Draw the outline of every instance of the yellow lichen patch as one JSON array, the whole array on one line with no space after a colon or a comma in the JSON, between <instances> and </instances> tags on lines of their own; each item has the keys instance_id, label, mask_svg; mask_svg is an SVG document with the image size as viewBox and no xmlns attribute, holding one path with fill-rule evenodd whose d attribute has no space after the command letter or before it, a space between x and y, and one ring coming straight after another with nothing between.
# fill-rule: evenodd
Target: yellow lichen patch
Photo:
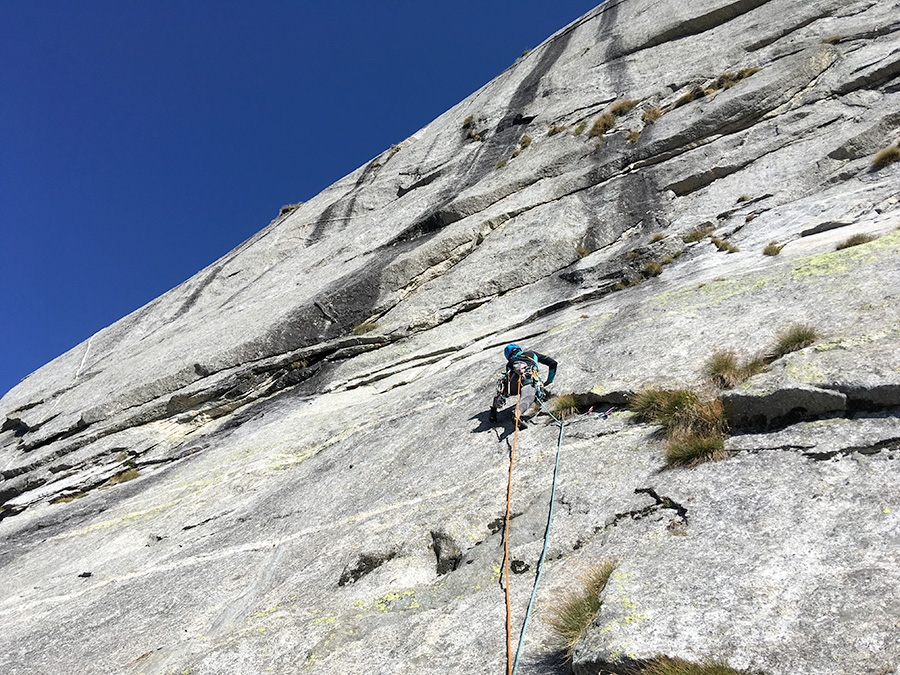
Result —
<instances>
[{"instance_id":1,"label":"yellow lichen patch","mask_svg":"<svg viewBox=\"0 0 900 675\"><path fill-rule=\"evenodd\" d=\"M794 267L790 275L791 279L798 280L810 277L838 274L871 261L875 258L877 253L886 249L900 248L900 232L895 231L869 243L862 245L818 255L799 261Z\"/></svg>"}]
</instances>

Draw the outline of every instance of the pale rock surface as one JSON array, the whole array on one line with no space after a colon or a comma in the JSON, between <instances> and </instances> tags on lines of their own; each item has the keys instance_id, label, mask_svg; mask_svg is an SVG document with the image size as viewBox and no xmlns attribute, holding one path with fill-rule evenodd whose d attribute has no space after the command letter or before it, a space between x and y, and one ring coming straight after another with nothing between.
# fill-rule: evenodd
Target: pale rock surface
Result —
<instances>
[{"instance_id":1,"label":"pale rock surface","mask_svg":"<svg viewBox=\"0 0 900 675\"><path fill-rule=\"evenodd\" d=\"M552 37L434 122L289 213L191 279L35 372L0 400L0 672L21 675L68 673L500 673L506 669L505 609L500 564L512 425L507 413L492 427L486 413L506 341L521 342L561 361L556 392L575 392L586 407L566 425L549 550L519 669L522 674L622 672L661 655L779 674L897 673L900 654L900 163L872 171L872 155L900 139L900 3L863 0L609 0ZM776 333L794 321L814 325L821 338L722 396L733 423L726 460L690 468L665 468L659 431L620 410L597 416L643 386L694 387L711 394L701 367L716 348L751 356L770 348ZM510 539L514 638L523 621L546 526L558 430L539 422L517 436ZM566 666L547 626L547 615L584 570L606 558L618 561L598 615ZM637 100L603 137L589 137L592 124L611 102ZM727 254L707 239L687 244L681 238L699 227L739 249ZM860 232L879 237L870 243L836 252L835 245ZM725 89L718 78L743 70L744 77ZM785 245L779 256L762 255L770 240ZM651 106L665 113L652 123L643 119Z\"/></svg>"}]
</instances>

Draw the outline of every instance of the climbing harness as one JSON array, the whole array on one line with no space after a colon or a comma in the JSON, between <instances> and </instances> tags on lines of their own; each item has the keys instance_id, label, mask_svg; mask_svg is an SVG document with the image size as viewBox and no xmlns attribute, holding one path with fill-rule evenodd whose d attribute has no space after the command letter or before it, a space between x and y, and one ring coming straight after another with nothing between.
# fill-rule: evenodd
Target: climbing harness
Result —
<instances>
[{"instance_id":1,"label":"climbing harness","mask_svg":"<svg viewBox=\"0 0 900 675\"><path fill-rule=\"evenodd\" d=\"M521 380L517 398L514 433L510 456L510 464L508 484L504 544L504 558L506 603L507 649L507 675L516 675L520 656L522 652L525 635L543 570L547 551L554 512L555 493L557 485L562 442L564 433L564 423L559 419L545 406L542 397L537 398L541 407L558 425L559 431L548 518L541 554L536 569L536 576L520 634L514 660L511 651L511 615L509 553L508 547L511 499L512 471L517 440L518 425L520 416L519 405L521 394Z\"/></svg>"}]
</instances>

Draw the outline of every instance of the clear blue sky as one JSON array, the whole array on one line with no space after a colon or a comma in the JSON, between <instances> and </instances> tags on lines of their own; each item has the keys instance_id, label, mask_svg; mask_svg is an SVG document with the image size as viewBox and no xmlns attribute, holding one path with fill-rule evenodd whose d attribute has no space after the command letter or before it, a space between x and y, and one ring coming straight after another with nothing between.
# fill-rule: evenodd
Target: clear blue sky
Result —
<instances>
[{"instance_id":1,"label":"clear blue sky","mask_svg":"<svg viewBox=\"0 0 900 675\"><path fill-rule=\"evenodd\" d=\"M417 130L497 75L525 51L598 4L600 0L395 0L239 1L131 0L79 1L1 0L0 19L0 396L31 372L186 279L265 226L284 204L306 199Z\"/></svg>"}]
</instances>

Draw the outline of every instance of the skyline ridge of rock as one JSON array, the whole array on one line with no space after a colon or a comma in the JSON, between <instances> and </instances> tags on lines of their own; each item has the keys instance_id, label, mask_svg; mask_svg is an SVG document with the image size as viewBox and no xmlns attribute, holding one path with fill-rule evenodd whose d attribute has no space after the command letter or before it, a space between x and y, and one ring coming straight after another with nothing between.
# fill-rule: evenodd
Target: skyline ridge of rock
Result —
<instances>
[{"instance_id":1,"label":"skyline ridge of rock","mask_svg":"<svg viewBox=\"0 0 900 675\"><path fill-rule=\"evenodd\" d=\"M499 672L505 666L501 545L511 421L487 422L487 409L507 341L522 343L560 360L556 393L575 393L577 412L567 424L550 550L519 673L567 673L545 619L586 566L616 560L599 613L572 653L576 674L627 673L663 656L769 673L900 673L900 467L900 164L874 160L900 143L900 3L832 0L695 0L674 5L653 0L608 0L558 32L436 120L269 225L198 274L31 374L0 400L0 615L8 629L0 642L0 671L7 673ZM536 422L519 435L510 536L514 629L521 626L546 525L556 428ZM659 427L621 410L633 393L649 387L687 389L722 402L730 427L718 461L685 467L667 461ZM719 390L704 376L704 363L723 349L766 365L735 389ZM785 355L770 353L775 336L796 323L815 328L814 344ZM869 242L836 251L851 235L867 235Z\"/></svg>"}]
</instances>

